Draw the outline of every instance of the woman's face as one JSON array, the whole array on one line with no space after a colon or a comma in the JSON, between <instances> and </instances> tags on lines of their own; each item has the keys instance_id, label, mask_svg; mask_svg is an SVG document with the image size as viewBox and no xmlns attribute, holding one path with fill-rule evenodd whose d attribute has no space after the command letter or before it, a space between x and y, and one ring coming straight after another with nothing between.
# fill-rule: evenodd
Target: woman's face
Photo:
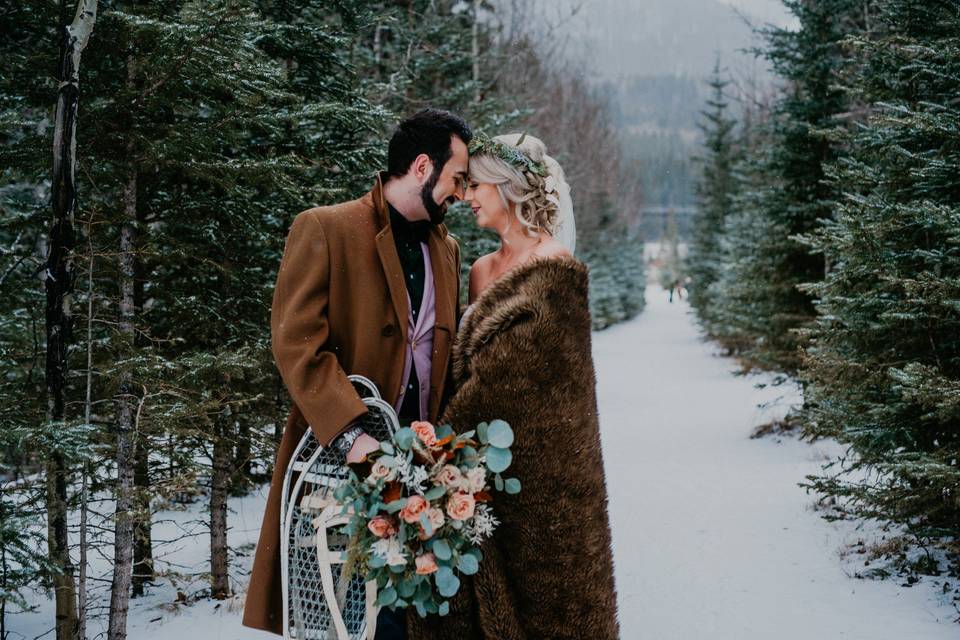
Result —
<instances>
[{"instance_id":1,"label":"woman's face","mask_svg":"<svg viewBox=\"0 0 960 640\"><path fill-rule=\"evenodd\" d=\"M496 185L489 183L479 183L470 178L465 194L464 199L470 203L478 227L491 229L501 232L506 225L507 211L502 201Z\"/></svg>"}]
</instances>

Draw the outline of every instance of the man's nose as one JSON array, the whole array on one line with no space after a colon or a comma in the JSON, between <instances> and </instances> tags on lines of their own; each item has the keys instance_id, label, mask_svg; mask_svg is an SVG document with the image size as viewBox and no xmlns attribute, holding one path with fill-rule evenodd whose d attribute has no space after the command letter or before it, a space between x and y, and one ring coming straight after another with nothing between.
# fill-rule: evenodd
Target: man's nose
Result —
<instances>
[{"instance_id":1,"label":"man's nose","mask_svg":"<svg viewBox=\"0 0 960 640\"><path fill-rule=\"evenodd\" d=\"M466 197L465 194L466 193L464 187L462 183L458 181L454 195L458 200L462 200Z\"/></svg>"}]
</instances>

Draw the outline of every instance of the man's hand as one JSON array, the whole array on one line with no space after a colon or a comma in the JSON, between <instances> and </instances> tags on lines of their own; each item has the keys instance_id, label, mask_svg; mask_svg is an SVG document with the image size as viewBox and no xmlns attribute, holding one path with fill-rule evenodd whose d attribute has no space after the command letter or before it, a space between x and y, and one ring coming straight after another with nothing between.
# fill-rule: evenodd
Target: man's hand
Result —
<instances>
[{"instance_id":1,"label":"man's hand","mask_svg":"<svg viewBox=\"0 0 960 640\"><path fill-rule=\"evenodd\" d=\"M346 460L346 464L360 463L364 462L368 454L378 450L380 445L377 440L365 433L362 433L357 437L347 455Z\"/></svg>"}]
</instances>

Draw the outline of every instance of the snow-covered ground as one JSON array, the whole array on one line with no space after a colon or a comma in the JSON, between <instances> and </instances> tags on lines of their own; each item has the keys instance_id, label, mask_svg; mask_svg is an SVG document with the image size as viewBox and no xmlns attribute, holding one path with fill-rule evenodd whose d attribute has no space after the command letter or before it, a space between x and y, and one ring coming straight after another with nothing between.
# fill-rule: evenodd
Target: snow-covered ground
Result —
<instances>
[{"instance_id":1,"label":"snow-covered ground","mask_svg":"<svg viewBox=\"0 0 960 640\"><path fill-rule=\"evenodd\" d=\"M594 349L613 534L622 636L623 640L766 639L934 640L959 637L960 627L951 622L958 612L938 599L936 585L925 581L904 589L898 580L876 581L848 577L854 568L840 559L840 551L863 536L851 523L827 523L811 508L815 498L796 485L808 474L816 473L825 457L837 452L826 444L812 446L791 438L749 439L753 427L783 415L791 398L779 387L755 388L771 376L734 377L734 362L715 355L715 345L699 341L686 300L669 304L664 290L649 286L646 309L638 318L595 335Z\"/></svg>"},{"instance_id":2,"label":"snow-covered ground","mask_svg":"<svg viewBox=\"0 0 960 640\"><path fill-rule=\"evenodd\" d=\"M813 640L935 640L957 637L960 627L951 622L958 612L938 595L937 583L926 579L907 589L898 580L872 581L851 578L855 561L841 558L841 551L867 535L850 523L827 523L811 508L815 499L796 485L837 450L826 444L811 446L791 438L749 439L753 427L782 415L796 391L754 385L770 380L769 376L734 377L734 362L715 355L713 344L700 342L685 300L668 304L666 291L650 285L645 310L637 319L594 335L594 349L614 544L622 636L623 640ZM220 603L191 597L203 593L209 540L202 524L202 506L164 515L154 528L159 570L171 572L146 597L132 601L128 637L132 640L268 640L277 636L241 627L240 618L247 575L264 508L266 487L250 496L231 501L230 532L235 599ZM37 613L9 617L10 640L51 638L52 603L43 600ZM107 558L93 557L93 574L109 578ZM92 624L89 637L102 630L101 624ZM187 602L177 604L179 591Z\"/></svg>"}]
</instances>

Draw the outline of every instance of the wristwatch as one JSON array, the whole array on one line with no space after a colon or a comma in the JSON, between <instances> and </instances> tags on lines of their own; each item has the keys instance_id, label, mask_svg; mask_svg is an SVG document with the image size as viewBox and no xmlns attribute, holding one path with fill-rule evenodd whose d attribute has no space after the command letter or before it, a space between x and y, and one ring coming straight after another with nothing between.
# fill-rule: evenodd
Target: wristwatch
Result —
<instances>
[{"instance_id":1,"label":"wristwatch","mask_svg":"<svg viewBox=\"0 0 960 640\"><path fill-rule=\"evenodd\" d=\"M345 456L351 449L355 441L364 431L360 426L356 425L349 428L336 438L335 442L333 443L336 450L341 454Z\"/></svg>"}]
</instances>

